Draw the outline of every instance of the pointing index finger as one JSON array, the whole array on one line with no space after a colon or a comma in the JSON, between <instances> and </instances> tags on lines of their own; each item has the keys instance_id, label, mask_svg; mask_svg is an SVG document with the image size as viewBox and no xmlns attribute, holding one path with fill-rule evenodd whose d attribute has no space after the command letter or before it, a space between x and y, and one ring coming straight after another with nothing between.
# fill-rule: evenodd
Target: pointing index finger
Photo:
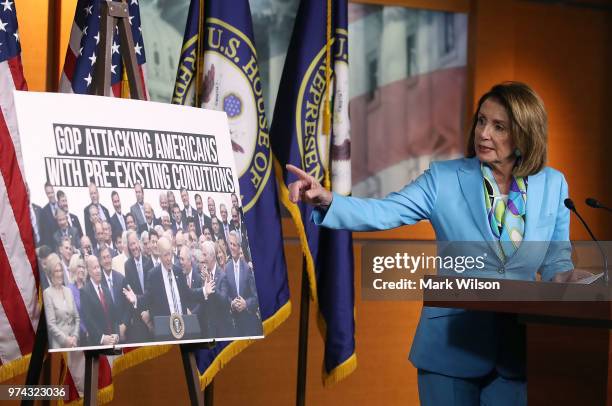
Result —
<instances>
[{"instance_id":1,"label":"pointing index finger","mask_svg":"<svg viewBox=\"0 0 612 406\"><path fill-rule=\"evenodd\" d=\"M300 178L305 180L309 180L310 176L305 172L299 168L291 164L286 164L286 169Z\"/></svg>"}]
</instances>

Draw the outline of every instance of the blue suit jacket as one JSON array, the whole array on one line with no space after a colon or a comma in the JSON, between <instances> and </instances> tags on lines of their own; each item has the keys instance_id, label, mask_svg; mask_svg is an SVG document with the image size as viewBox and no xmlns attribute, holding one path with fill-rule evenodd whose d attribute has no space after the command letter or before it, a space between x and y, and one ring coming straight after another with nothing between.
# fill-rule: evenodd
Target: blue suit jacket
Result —
<instances>
[{"instance_id":1,"label":"blue suit jacket","mask_svg":"<svg viewBox=\"0 0 612 406\"><path fill-rule=\"evenodd\" d=\"M258 314L259 305L253 272L249 269L247 264L242 257L239 261L239 291L237 291L233 261L230 257L225 267L225 272L227 284L227 296L230 302L239 295L246 301L247 308L240 313L236 312L232 312L232 316L234 320L235 330L236 336L257 336L262 335L262 323Z\"/></svg>"},{"instance_id":2,"label":"blue suit jacket","mask_svg":"<svg viewBox=\"0 0 612 406\"><path fill-rule=\"evenodd\" d=\"M495 241L488 222L483 193L483 180L479 162L475 157L432 163L429 170L398 192L392 193L383 199L366 199L346 197L335 194L327 212L316 210L312 214L315 223L327 227L362 231L388 229L428 219L434 228L438 241ZM521 340L512 328L508 329L505 318L495 313L467 311L460 309L424 307L409 358L417 368L456 377L474 377L486 375L495 367L504 377L522 376L523 361L511 358ZM567 195L567 184L562 174L552 168L546 168L528 178L526 221L523 241L540 241L535 249L528 244L522 244L516 253L503 264L495 254L487 257L485 271L479 276L509 279L535 280L536 271L540 272L543 280L551 280L555 273L572 269L571 250L568 242L570 214L563 202ZM550 244L550 240L562 242Z\"/></svg>"}]
</instances>

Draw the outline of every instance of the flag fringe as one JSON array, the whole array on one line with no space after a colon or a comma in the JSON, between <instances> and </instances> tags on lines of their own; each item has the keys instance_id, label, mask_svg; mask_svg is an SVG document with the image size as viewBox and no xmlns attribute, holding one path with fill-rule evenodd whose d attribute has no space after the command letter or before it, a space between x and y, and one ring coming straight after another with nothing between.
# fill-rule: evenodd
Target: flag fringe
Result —
<instances>
[{"instance_id":1,"label":"flag fringe","mask_svg":"<svg viewBox=\"0 0 612 406\"><path fill-rule=\"evenodd\" d=\"M345 378L349 375L354 372L357 367L357 359L356 354L354 351L351 356L328 373L326 372L323 366L323 385L326 387L330 387L336 384Z\"/></svg>"},{"instance_id":2,"label":"flag fringe","mask_svg":"<svg viewBox=\"0 0 612 406\"><path fill-rule=\"evenodd\" d=\"M172 345L156 345L152 346L140 347L125 354L118 358L113 362L112 373L113 378L125 370L129 368L162 355L170 351Z\"/></svg>"},{"instance_id":3,"label":"flag fringe","mask_svg":"<svg viewBox=\"0 0 612 406\"><path fill-rule=\"evenodd\" d=\"M137 365L143 362L150 360L166 353L171 349L172 345L160 345L154 346L140 347L118 357L113 363L111 375L113 379L119 374L129 368ZM114 397L114 384L112 383L98 390L97 398L99 404L105 404L111 402ZM78 398L80 399L65 403L60 400L58 404L60 405L73 406L79 406L83 405L83 398ZM65 367L67 370L67 362L65 359Z\"/></svg>"},{"instance_id":4,"label":"flag fringe","mask_svg":"<svg viewBox=\"0 0 612 406\"><path fill-rule=\"evenodd\" d=\"M235 341L230 344L219 353L211 364L200 376L200 386L203 388L210 384L217 373L238 354L256 340L243 340L239 341ZM291 310L291 302L287 301L284 305L277 310L275 314L271 316L263 322L263 331L266 336L272 332L289 317Z\"/></svg>"},{"instance_id":5,"label":"flag fringe","mask_svg":"<svg viewBox=\"0 0 612 406\"><path fill-rule=\"evenodd\" d=\"M309 277L310 295L311 299L318 307L318 301L316 277L313 257L310 251L307 238L301 216L298 206L289 200L289 192L282 176L283 170L280 163L274 155L273 162L274 160L275 173L279 187L279 196L281 201L290 214L296 227L300 241L303 254L306 259L308 279Z\"/></svg>"},{"instance_id":6,"label":"flag fringe","mask_svg":"<svg viewBox=\"0 0 612 406\"><path fill-rule=\"evenodd\" d=\"M26 373L30 362L31 354L27 354L0 366L0 382L3 382L13 378L19 375Z\"/></svg>"},{"instance_id":7,"label":"flag fringe","mask_svg":"<svg viewBox=\"0 0 612 406\"><path fill-rule=\"evenodd\" d=\"M330 387L338 383L352 373L357 367L357 358L355 349L352 354L344 361L329 372L326 371L324 365L322 369L322 382L325 387ZM327 331L326 322L321 312L318 312L317 323L320 333L325 343L326 341ZM354 308L354 319L356 319L356 311Z\"/></svg>"},{"instance_id":8,"label":"flag fringe","mask_svg":"<svg viewBox=\"0 0 612 406\"><path fill-rule=\"evenodd\" d=\"M298 206L289 200L289 191L284 182L282 174L282 168L280 163L274 156L275 171L279 186L279 190L280 200L291 215L297 230L303 253L306 259L307 265L307 271L310 283L311 299L318 308L318 303L316 276L314 269L314 261L308 245L304 227ZM337 366L330 372L326 372L324 366L322 377L324 386L328 387L337 383L352 373L357 368L357 359L355 350L350 357L342 363ZM322 338L325 343L327 333L326 322L319 308L318 310L317 325Z\"/></svg>"},{"instance_id":9,"label":"flag fringe","mask_svg":"<svg viewBox=\"0 0 612 406\"><path fill-rule=\"evenodd\" d=\"M114 396L114 387L112 383L110 385L98 390L97 397L97 403L100 405L109 403L113 400ZM68 403L64 403L61 399L57 402L59 406L84 406L84 401L83 397Z\"/></svg>"}]
</instances>

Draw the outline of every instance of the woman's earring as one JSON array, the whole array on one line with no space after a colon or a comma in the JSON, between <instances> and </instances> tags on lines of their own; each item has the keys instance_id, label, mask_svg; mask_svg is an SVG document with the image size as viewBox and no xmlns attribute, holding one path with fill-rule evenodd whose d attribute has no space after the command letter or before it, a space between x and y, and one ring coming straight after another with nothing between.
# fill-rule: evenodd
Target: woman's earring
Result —
<instances>
[{"instance_id":1,"label":"woman's earring","mask_svg":"<svg viewBox=\"0 0 612 406\"><path fill-rule=\"evenodd\" d=\"M517 147L514 152L514 153L517 158L521 157L521 153L519 149Z\"/></svg>"}]
</instances>

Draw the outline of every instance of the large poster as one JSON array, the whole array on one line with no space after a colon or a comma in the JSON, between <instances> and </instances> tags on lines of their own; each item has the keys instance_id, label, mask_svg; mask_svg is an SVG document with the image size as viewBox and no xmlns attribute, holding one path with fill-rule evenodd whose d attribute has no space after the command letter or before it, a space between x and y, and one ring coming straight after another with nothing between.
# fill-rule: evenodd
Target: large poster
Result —
<instances>
[{"instance_id":1,"label":"large poster","mask_svg":"<svg viewBox=\"0 0 612 406\"><path fill-rule=\"evenodd\" d=\"M262 326L246 227L243 217L238 180L225 113L165 104L91 96L26 92L16 92L15 97L32 218L41 270L40 280L48 326L50 351L120 347L262 337Z\"/></svg>"}]
</instances>

